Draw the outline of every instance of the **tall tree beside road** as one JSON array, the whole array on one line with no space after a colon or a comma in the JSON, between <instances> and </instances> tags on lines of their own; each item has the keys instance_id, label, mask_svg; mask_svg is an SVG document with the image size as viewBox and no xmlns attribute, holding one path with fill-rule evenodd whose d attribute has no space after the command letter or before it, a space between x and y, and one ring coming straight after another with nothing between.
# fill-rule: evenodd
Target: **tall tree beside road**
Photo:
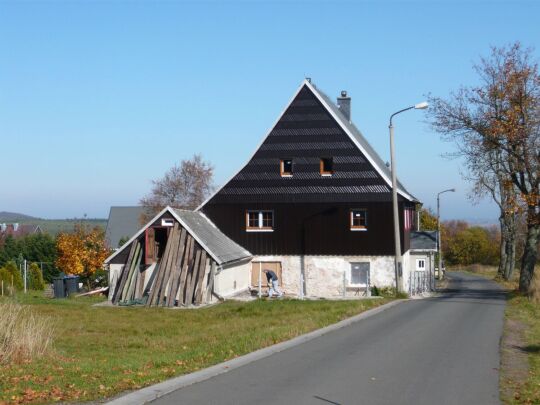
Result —
<instances>
[{"instance_id":1,"label":"tall tree beside road","mask_svg":"<svg viewBox=\"0 0 540 405\"><path fill-rule=\"evenodd\" d=\"M175 208L190 209L194 209L204 201L213 189L213 177L214 167L208 162L204 161L200 155L196 154L190 160L182 160L180 164L174 166L166 172L163 178L151 181L153 186L151 192L140 200L140 204L146 208L144 215L141 219L144 223L161 210L168 205Z\"/></svg>"},{"instance_id":2,"label":"tall tree beside road","mask_svg":"<svg viewBox=\"0 0 540 405\"><path fill-rule=\"evenodd\" d=\"M515 244L512 238L515 233L515 216L523 206L527 217L527 230L521 263L519 289L523 292L527 292L534 274L534 269L537 259L537 250L540 234L540 209L539 202L540 180L540 77L537 64L531 60L531 51L516 43L510 46L492 49L489 57L481 59L475 69L480 79L480 84L472 87L463 87L446 99L431 97L432 126L447 140L455 142L458 156L465 157L467 172L466 177L473 180L475 187L493 196L492 187L500 208L502 243ZM514 266L509 261L507 249L501 244L501 261L507 266ZM512 273L506 269L504 275Z\"/></svg>"}]
</instances>

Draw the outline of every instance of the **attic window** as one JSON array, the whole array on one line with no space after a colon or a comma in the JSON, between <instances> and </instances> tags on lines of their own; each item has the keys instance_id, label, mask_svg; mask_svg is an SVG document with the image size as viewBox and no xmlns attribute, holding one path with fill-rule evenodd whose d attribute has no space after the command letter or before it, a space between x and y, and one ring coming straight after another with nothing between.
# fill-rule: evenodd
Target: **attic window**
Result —
<instances>
[{"instance_id":1,"label":"attic window","mask_svg":"<svg viewBox=\"0 0 540 405\"><path fill-rule=\"evenodd\" d=\"M353 231L363 231L367 230L367 210L363 209L354 209L350 211L350 229Z\"/></svg>"},{"instance_id":2,"label":"attic window","mask_svg":"<svg viewBox=\"0 0 540 405\"><path fill-rule=\"evenodd\" d=\"M331 158L321 158L320 161L320 174L323 176L331 176L333 173L333 159Z\"/></svg>"},{"instance_id":3,"label":"attic window","mask_svg":"<svg viewBox=\"0 0 540 405\"><path fill-rule=\"evenodd\" d=\"M282 177L289 177L293 175L293 160L291 159L281 159L280 162L280 173Z\"/></svg>"},{"instance_id":4,"label":"attic window","mask_svg":"<svg viewBox=\"0 0 540 405\"><path fill-rule=\"evenodd\" d=\"M162 218L161 222L161 226L168 227L172 227L174 224L174 220L171 218Z\"/></svg>"}]
</instances>

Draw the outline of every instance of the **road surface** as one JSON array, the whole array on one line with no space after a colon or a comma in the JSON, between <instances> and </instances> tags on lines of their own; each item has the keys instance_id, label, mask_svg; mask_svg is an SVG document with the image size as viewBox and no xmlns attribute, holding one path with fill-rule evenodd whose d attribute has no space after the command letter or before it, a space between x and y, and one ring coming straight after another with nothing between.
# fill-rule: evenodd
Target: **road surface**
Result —
<instances>
[{"instance_id":1,"label":"road surface","mask_svg":"<svg viewBox=\"0 0 540 405\"><path fill-rule=\"evenodd\" d=\"M153 404L371 404L499 404L498 374L499 360L499 341L502 333L505 296L495 283L463 273L452 273L449 288L441 297L408 301L368 318L300 345L202 382L180 389L156 400Z\"/></svg>"}]
</instances>

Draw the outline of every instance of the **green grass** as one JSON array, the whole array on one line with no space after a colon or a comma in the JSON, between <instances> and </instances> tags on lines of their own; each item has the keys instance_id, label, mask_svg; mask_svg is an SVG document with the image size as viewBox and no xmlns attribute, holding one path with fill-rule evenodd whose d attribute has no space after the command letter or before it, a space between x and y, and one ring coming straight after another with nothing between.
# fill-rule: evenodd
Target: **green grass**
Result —
<instances>
[{"instance_id":1,"label":"green grass","mask_svg":"<svg viewBox=\"0 0 540 405\"><path fill-rule=\"evenodd\" d=\"M46 358L35 360L30 363L0 367L0 404L4 401L15 403L29 402L76 401L93 400L113 396L124 391L138 388L215 364L328 325L387 302L389 299L379 299L348 301L326 301L268 300L245 303L229 301L222 304L197 310L97 307L91 305L101 300L96 298L82 298L61 300L47 299L34 292L26 296L20 295L16 297L17 302L30 305L35 312L50 318L56 328L53 353Z\"/></svg>"}]
</instances>

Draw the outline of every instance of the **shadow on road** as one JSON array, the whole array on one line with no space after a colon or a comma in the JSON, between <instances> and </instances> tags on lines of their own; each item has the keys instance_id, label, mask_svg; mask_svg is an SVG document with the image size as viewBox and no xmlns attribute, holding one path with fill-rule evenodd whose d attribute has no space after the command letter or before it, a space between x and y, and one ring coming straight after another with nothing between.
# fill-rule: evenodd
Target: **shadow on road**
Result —
<instances>
[{"instance_id":1,"label":"shadow on road","mask_svg":"<svg viewBox=\"0 0 540 405\"><path fill-rule=\"evenodd\" d=\"M504 305L507 298L508 292L493 281L464 273L458 272L453 272L447 276L450 282L448 288L439 291L441 295L432 299L445 301L456 300L460 302L471 300L482 303L493 305Z\"/></svg>"}]
</instances>

